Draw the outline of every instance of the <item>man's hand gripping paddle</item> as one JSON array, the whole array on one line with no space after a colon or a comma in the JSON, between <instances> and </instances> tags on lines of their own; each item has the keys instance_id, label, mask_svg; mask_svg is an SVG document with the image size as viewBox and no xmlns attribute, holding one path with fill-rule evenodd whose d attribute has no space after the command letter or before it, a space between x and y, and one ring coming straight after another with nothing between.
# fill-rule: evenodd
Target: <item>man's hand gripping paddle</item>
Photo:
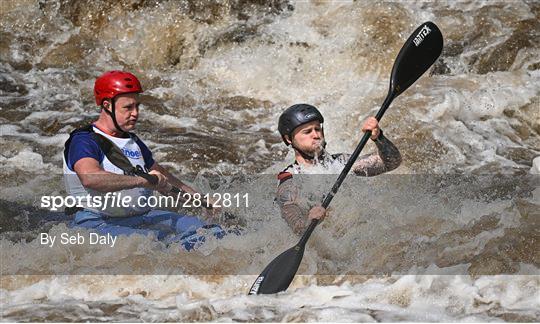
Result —
<instances>
[{"instance_id":1,"label":"man's hand gripping paddle","mask_svg":"<svg viewBox=\"0 0 540 324\"><path fill-rule=\"evenodd\" d=\"M125 172L125 174L130 174L139 176L145 178L149 182L155 186L158 182L158 177L154 175L146 173L140 169L134 167L128 159L118 147L111 141L104 136L100 134L96 133L92 133L95 139L104 152L104 153L111 162L113 164ZM181 193L180 189L173 186L170 193Z\"/></svg>"},{"instance_id":2,"label":"man's hand gripping paddle","mask_svg":"<svg viewBox=\"0 0 540 324\"><path fill-rule=\"evenodd\" d=\"M442 34L437 26L431 22L426 22L416 29L407 40L396 58L391 75L389 91L387 96L377 114L375 119L380 120L392 101L410 86L435 62L442 52L443 44ZM319 221L314 218L298 243L275 258L263 271L258 277L250 289L249 294L272 294L286 290L292 281L302 260L306 243ZM333 186L331 191L324 199L322 207L327 208L371 135L369 130L364 135Z\"/></svg>"}]
</instances>

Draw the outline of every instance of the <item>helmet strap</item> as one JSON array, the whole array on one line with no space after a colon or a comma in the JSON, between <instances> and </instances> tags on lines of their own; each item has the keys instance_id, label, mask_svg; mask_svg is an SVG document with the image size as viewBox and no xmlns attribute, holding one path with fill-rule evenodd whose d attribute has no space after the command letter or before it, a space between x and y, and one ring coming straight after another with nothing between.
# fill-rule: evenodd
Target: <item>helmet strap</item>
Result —
<instances>
[{"instance_id":1,"label":"helmet strap","mask_svg":"<svg viewBox=\"0 0 540 324\"><path fill-rule=\"evenodd\" d=\"M103 108L105 111L111 118L115 127L120 133L122 135L126 134L128 132L126 132L121 128L117 122L116 118L115 109L115 104L114 99L113 97L110 101L111 105L111 111L107 110L104 106Z\"/></svg>"}]
</instances>

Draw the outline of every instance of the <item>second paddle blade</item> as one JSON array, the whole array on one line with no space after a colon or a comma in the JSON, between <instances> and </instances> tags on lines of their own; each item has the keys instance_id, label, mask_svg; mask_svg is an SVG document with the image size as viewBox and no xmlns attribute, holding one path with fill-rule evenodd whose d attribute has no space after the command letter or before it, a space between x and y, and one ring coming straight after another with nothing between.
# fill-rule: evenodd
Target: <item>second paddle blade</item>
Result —
<instances>
[{"instance_id":1,"label":"second paddle blade","mask_svg":"<svg viewBox=\"0 0 540 324\"><path fill-rule=\"evenodd\" d=\"M258 294L273 294L287 289L294 278L303 257L305 246L294 245L295 246L287 250L274 259L263 271L256 280L249 291L249 295Z\"/></svg>"}]
</instances>

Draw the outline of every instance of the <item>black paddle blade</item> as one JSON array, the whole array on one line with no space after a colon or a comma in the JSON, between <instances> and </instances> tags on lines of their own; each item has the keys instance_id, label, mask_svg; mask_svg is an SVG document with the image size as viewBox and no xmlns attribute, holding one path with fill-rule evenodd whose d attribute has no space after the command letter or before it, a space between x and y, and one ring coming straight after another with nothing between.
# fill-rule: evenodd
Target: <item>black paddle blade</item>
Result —
<instances>
[{"instance_id":1,"label":"black paddle blade","mask_svg":"<svg viewBox=\"0 0 540 324\"><path fill-rule=\"evenodd\" d=\"M287 250L274 259L263 271L256 280L252 286L248 294L250 295L259 294L273 294L286 290L292 281L298 269L303 257L305 246L294 245L295 246Z\"/></svg>"},{"instance_id":2,"label":"black paddle blade","mask_svg":"<svg viewBox=\"0 0 540 324\"><path fill-rule=\"evenodd\" d=\"M390 84L390 92L395 97L402 93L420 77L424 73L425 73L441 54L443 47L443 38L440 30L433 22L425 22L415 30L404 44L397 57L392 70Z\"/></svg>"}]
</instances>

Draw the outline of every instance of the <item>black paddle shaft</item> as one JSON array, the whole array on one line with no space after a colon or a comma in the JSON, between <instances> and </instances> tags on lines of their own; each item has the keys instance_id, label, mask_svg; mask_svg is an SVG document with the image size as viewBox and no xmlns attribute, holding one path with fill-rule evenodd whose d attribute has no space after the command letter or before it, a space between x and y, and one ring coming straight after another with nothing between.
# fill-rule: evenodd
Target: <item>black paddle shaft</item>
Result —
<instances>
[{"instance_id":1,"label":"black paddle shaft","mask_svg":"<svg viewBox=\"0 0 540 324\"><path fill-rule=\"evenodd\" d=\"M98 143L111 163L116 166L122 170L127 174L132 174L136 175L145 179L152 184L155 185L160 181L157 176L147 173L133 166L126 156L123 153L115 144L104 136L100 134L96 133L92 133L95 139ZM176 194L184 192L182 190L172 185L171 192L172 193Z\"/></svg>"},{"instance_id":2,"label":"black paddle shaft","mask_svg":"<svg viewBox=\"0 0 540 324\"><path fill-rule=\"evenodd\" d=\"M345 179L353 165L356 161L361 152L368 141L371 135L371 131L366 131L361 140L347 162L333 186L331 190L325 197L322 203L322 207L326 209L329 206L335 195L338 191L342 183ZM308 227L297 245L304 246L318 223L318 219L313 219ZM394 98L394 95L389 94L383 104L375 118L379 121L382 117L384 113Z\"/></svg>"}]
</instances>

